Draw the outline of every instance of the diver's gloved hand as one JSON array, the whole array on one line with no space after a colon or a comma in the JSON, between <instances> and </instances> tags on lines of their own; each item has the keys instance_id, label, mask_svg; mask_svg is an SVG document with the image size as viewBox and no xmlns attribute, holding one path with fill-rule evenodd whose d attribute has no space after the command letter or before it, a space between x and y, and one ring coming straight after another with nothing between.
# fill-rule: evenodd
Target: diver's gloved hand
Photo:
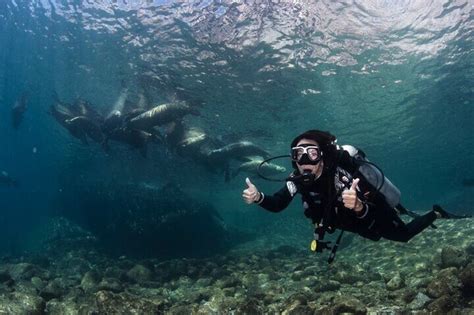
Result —
<instances>
[{"instance_id":1,"label":"diver's gloved hand","mask_svg":"<svg viewBox=\"0 0 474 315\"><path fill-rule=\"evenodd\" d=\"M248 204L254 203L259 201L261 197L261 193L258 190L256 186L252 183L248 177L247 176L246 181L247 187L243 192L242 196L245 202Z\"/></svg>"},{"instance_id":2,"label":"diver's gloved hand","mask_svg":"<svg viewBox=\"0 0 474 315\"><path fill-rule=\"evenodd\" d=\"M362 202L357 196L357 191L356 193L357 186L360 180L361 179L358 178L354 179L350 188L351 189L346 189L342 192L342 196L343 202L345 207L349 209L353 209L357 212L359 212L363 210L364 206Z\"/></svg>"}]
</instances>

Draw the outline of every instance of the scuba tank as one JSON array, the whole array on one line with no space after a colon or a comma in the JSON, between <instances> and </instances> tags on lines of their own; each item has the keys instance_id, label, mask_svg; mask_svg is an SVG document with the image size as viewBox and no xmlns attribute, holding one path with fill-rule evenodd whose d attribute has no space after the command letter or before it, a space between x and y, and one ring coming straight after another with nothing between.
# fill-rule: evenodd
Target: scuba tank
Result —
<instances>
[{"instance_id":1,"label":"scuba tank","mask_svg":"<svg viewBox=\"0 0 474 315\"><path fill-rule=\"evenodd\" d=\"M369 161L366 157L364 152L358 149L351 145L343 145L338 147L338 149L341 149L349 153L350 156L356 159L356 161L359 165L358 170L371 185L377 189L377 192L381 193L388 205L394 208L400 203L401 192L389 179L385 177L381 169L373 163Z\"/></svg>"}]
</instances>

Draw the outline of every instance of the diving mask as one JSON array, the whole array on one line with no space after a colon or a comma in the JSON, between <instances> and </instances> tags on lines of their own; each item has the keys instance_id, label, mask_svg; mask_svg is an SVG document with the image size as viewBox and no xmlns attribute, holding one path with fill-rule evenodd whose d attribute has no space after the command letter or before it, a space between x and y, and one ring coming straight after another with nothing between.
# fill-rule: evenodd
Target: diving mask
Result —
<instances>
[{"instance_id":1,"label":"diving mask","mask_svg":"<svg viewBox=\"0 0 474 315\"><path fill-rule=\"evenodd\" d=\"M302 145L291 148L291 157L293 161L301 165L316 165L322 158L322 153L319 147L315 145L309 144L302 144Z\"/></svg>"}]
</instances>

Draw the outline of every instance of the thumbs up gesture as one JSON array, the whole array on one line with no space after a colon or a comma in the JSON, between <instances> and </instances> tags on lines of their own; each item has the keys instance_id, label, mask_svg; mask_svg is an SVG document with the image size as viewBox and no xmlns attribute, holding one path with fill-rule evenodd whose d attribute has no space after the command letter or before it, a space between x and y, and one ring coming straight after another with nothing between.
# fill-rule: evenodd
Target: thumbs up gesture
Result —
<instances>
[{"instance_id":1,"label":"thumbs up gesture","mask_svg":"<svg viewBox=\"0 0 474 315\"><path fill-rule=\"evenodd\" d=\"M242 196L244 200L247 204L250 204L256 202L260 199L260 193L256 187L250 180L247 176L246 181L247 187L243 192Z\"/></svg>"},{"instance_id":2,"label":"thumbs up gesture","mask_svg":"<svg viewBox=\"0 0 474 315\"><path fill-rule=\"evenodd\" d=\"M356 191L358 187L357 187L360 180L361 179L357 178L355 179L354 179L350 188L351 189L346 189L342 192L342 196L343 202L345 207L349 209L353 209L357 212L361 211L363 208L363 204L361 200L357 197L357 195Z\"/></svg>"}]
</instances>

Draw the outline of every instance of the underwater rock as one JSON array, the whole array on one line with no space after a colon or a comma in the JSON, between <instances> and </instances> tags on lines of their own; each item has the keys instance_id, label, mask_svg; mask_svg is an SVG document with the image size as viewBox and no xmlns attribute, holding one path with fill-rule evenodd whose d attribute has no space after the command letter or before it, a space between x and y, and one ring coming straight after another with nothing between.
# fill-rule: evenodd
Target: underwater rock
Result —
<instances>
[{"instance_id":1,"label":"underwater rock","mask_svg":"<svg viewBox=\"0 0 474 315\"><path fill-rule=\"evenodd\" d=\"M93 293L97 291L97 287L99 279L99 276L97 272L93 271L89 271L84 274L84 275L81 281L80 286L86 293Z\"/></svg>"},{"instance_id":2,"label":"underwater rock","mask_svg":"<svg viewBox=\"0 0 474 315\"><path fill-rule=\"evenodd\" d=\"M316 291L322 292L331 291L336 291L340 289L342 284L337 281L333 280L325 280L327 281L322 281L315 286L314 289Z\"/></svg>"},{"instance_id":3,"label":"underwater rock","mask_svg":"<svg viewBox=\"0 0 474 315\"><path fill-rule=\"evenodd\" d=\"M63 286L61 278L57 278L52 281L49 282L40 293L40 296L46 300L46 301L63 296L66 292L65 288Z\"/></svg>"},{"instance_id":4,"label":"underwater rock","mask_svg":"<svg viewBox=\"0 0 474 315\"><path fill-rule=\"evenodd\" d=\"M369 307L367 310L367 314L386 315L404 315L408 313L405 310L398 306L377 306L375 307ZM432 314L426 313L418 313L418 312L415 314L420 315L430 315Z\"/></svg>"},{"instance_id":5,"label":"underwater rock","mask_svg":"<svg viewBox=\"0 0 474 315\"><path fill-rule=\"evenodd\" d=\"M212 285L213 279L209 278L201 278L197 280L195 285L199 287L208 287Z\"/></svg>"},{"instance_id":6,"label":"underwater rock","mask_svg":"<svg viewBox=\"0 0 474 315\"><path fill-rule=\"evenodd\" d=\"M89 301L81 303L77 302L73 299L63 300L65 301L59 301L54 299L46 303L45 313L49 315L63 315L68 314L66 315L87 314L98 314L98 310L96 305L95 305L94 301Z\"/></svg>"},{"instance_id":7,"label":"underwater rock","mask_svg":"<svg viewBox=\"0 0 474 315\"><path fill-rule=\"evenodd\" d=\"M314 310L312 309L307 305L310 298L310 296L306 294L302 293L296 293L292 295L285 301L284 307L283 305L284 310L281 315L300 315L313 314Z\"/></svg>"},{"instance_id":8,"label":"underwater rock","mask_svg":"<svg viewBox=\"0 0 474 315\"><path fill-rule=\"evenodd\" d=\"M295 271L291 273L291 279L294 281L300 281L303 277L303 271L299 270L297 271Z\"/></svg>"},{"instance_id":9,"label":"underwater rock","mask_svg":"<svg viewBox=\"0 0 474 315\"><path fill-rule=\"evenodd\" d=\"M436 299L431 303L427 306L427 310L434 314L446 314L457 306L458 302L458 300L457 299L453 299L449 296L443 296Z\"/></svg>"},{"instance_id":10,"label":"underwater rock","mask_svg":"<svg viewBox=\"0 0 474 315\"><path fill-rule=\"evenodd\" d=\"M284 310L282 313L282 315L313 315L314 313L314 309L307 305L306 305L297 304L293 305L289 308Z\"/></svg>"},{"instance_id":11,"label":"underwater rock","mask_svg":"<svg viewBox=\"0 0 474 315\"><path fill-rule=\"evenodd\" d=\"M230 276L226 276L222 278L217 280L215 284L217 287L224 288L235 287L242 286L242 282L240 278Z\"/></svg>"},{"instance_id":12,"label":"underwater rock","mask_svg":"<svg viewBox=\"0 0 474 315\"><path fill-rule=\"evenodd\" d=\"M403 288L405 285L404 281L400 273L397 273L394 277L387 282L386 286L388 290L393 291Z\"/></svg>"},{"instance_id":13,"label":"underwater rock","mask_svg":"<svg viewBox=\"0 0 474 315\"><path fill-rule=\"evenodd\" d=\"M152 272L146 267L142 265L138 264L128 271L126 275L127 275L128 279L136 283L143 283L151 280L152 274Z\"/></svg>"},{"instance_id":14,"label":"underwater rock","mask_svg":"<svg viewBox=\"0 0 474 315\"><path fill-rule=\"evenodd\" d=\"M65 266L60 266L61 269L63 267L69 269L72 274L80 275L84 275L84 274L92 269L90 262L85 259L81 257L69 257L60 262Z\"/></svg>"},{"instance_id":15,"label":"underwater rock","mask_svg":"<svg viewBox=\"0 0 474 315\"><path fill-rule=\"evenodd\" d=\"M161 314L163 309L163 302L158 300L152 300L143 298L123 292L119 294L112 293L107 291L98 291L95 295L99 313L102 314Z\"/></svg>"},{"instance_id":16,"label":"underwater rock","mask_svg":"<svg viewBox=\"0 0 474 315\"><path fill-rule=\"evenodd\" d=\"M46 282L41 279L42 278L36 277L32 277L31 279L31 283L34 288L39 291L43 290L46 285Z\"/></svg>"},{"instance_id":17,"label":"underwater rock","mask_svg":"<svg viewBox=\"0 0 474 315\"><path fill-rule=\"evenodd\" d=\"M431 281L431 279L427 277L417 277L415 278L410 278L406 279L406 283L409 287L417 289L427 287L428 285Z\"/></svg>"},{"instance_id":18,"label":"underwater rock","mask_svg":"<svg viewBox=\"0 0 474 315\"><path fill-rule=\"evenodd\" d=\"M412 301L408 304L408 308L412 310L420 310L425 307L425 305L429 303L431 300L429 297L424 294L420 292L419 292Z\"/></svg>"},{"instance_id":19,"label":"underwater rock","mask_svg":"<svg viewBox=\"0 0 474 315\"><path fill-rule=\"evenodd\" d=\"M308 294L302 293L294 293L296 294L292 294L286 301L286 303L290 306L296 303L299 304L303 304L301 305L307 304L310 297Z\"/></svg>"},{"instance_id":20,"label":"underwater rock","mask_svg":"<svg viewBox=\"0 0 474 315\"><path fill-rule=\"evenodd\" d=\"M338 281L339 283L348 284L354 284L359 281L365 281L364 277L357 273L352 270L340 270L334 275L334 280Z\"/></svg>"},{"instance_id":21,"label":"underwater rock","mask_svg":"<svg viewBox=\"0 0 474 315\"><path fill-rule=\"evenodd\" d=\"M456 267L458 268L463 266L467 264L468 260L468 256L466 252L459 248L452 246L446 246L442 248L441 253L441 267L442 269L452 267Z\"/></svg>"},{"instance_id":22,"label":"underwater rock","mask_svg":"<svg viewBox=\"0 0 474 315\"><path fill-rule=\"evenodd\" d=\"M45 303L43 299L35 295L18 292L12 292L14 293L4 294L0 295L0 314L19 314L40 315L44 313Z\"/></svg>"},{"instance_id":23,"label":"underwater rock","mask_svg":"<svg viewBox=\"0 0 474 315\"><path fill-rule=\"evenodd\" d=\"M195 314L206 314L198 312L198 307L193 305L174 305L168 310L167 310L166 314L172 315L176 315Z\"/></svg>"},{"instance_id":24,"label":"underwater rock","mask_svg":"<svg viewBox=\"0 0 474 315\"><path fill-rule=\"evenodd\" d=\"M19 264L14 264L9 266L8 271L10 275L15 281L22 280L28 280L28 281L34 276L41 276L43 271L36 266L32 264L28 263L17 263Z\"/></svg>"},{"instance_id":25,"label":"underwater rock","mask_svg":"<svg viewBox=\"0 0 474 315\"><path fill-rule=\"evenodd\" d=\"M459 271L453 267L441 270L434 276L433 280L429 283L427 288L427 292L430 297L437 298L444 296L453 296L458 294L461 287L461 283L457 276Z\"/></svg>"},{"instance_id":26,"label":"underwater rock","mask_svg":"<svg viewBox=\"0 0 474 315\"><path fill-rule=\"evenodd\" d=\"M474 242L471 242L473 243L469 243L466 247L465 250L468 255L474 256Z\"/></svg>"},{"instance_id":27,"label":"underwater rock","mask_svg":"<svg viewBox=\"0 0 474 315\"><path fill-rule=\"evenodd\" d=\"M337 314L346 313L360 315L364 315L368 312L364 304L354 297L341 295L342 296L336 296L331 304L332 305L325 306L316 310L315 314Z\"/></svg>"},{"instance_id":28,"label":"underwater rock","mask_svg":"<svg viewBox=\"0 0 474 315\"><path fill-rule=\"evenodd\" d=\"M459 280L461 281L462 285L462 290L465 295L470 296L474 296L474 262L471 262L462 270L459 276Z\"/></svg>"},{"instance_id":29,"label":"underwater rock","mask_svg":"<svg viewBox=\"0 0 474 315\"><path fill-rule=\"evenodd\" d=\"M121 283L118 279L112 278L103 278L101 282L98 284L97 289L103 291L110 291L116 293L123 291L123 287Z\"/></svg>"},{"instance_id":30,"label":"underwater rock","mask_svg":"<svg viewBox=\"0 0 474 315\"><path fill-rule=\"evenodd\" d=\"M248 298L248 299L241 303L237 306L236 313L241 314L263 314L264 312L264 308L263 303L259 300L255 298Z\"/></svg>"}]
</instances>

